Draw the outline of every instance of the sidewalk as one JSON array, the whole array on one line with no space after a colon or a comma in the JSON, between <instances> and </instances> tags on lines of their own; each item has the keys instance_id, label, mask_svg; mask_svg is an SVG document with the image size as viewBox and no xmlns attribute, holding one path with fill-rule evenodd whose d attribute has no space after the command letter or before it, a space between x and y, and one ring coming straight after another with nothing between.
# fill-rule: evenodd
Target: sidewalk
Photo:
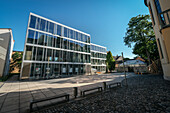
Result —
<instances>
[{"instance_id":1,"label":"sidewalk","mask_svg":"<svg viewBox=\"0 0 170 113\"><path fill-rule=\"evenodd\" d=\"M44 98L57 95L62 93L66 93L70 94L70 98L74 98L73 93L73 87L78 87L79 91L83 89L88 89L86 88L92 87L101 86L103 81L110 82L119 82L123 80L125 78L124 77L123 73L115 73L111 74L102 75L84 76L86 75L82 76L82 75L74 77L67 78L53 79L48 80L32 81L25 81L27 82L18 81L16 76L11 77L8 81L6 81L2 87L0 89L0 113L25 113L29 111L29 105L31 100L33 99L37 99ZM34 108L36 108L49 104L57 102L52 100L51 101L47 101L42 103L35 104ZM129 72L129 76L135 76L134 74L130 73Z\"/></svg>"}]
</instances>

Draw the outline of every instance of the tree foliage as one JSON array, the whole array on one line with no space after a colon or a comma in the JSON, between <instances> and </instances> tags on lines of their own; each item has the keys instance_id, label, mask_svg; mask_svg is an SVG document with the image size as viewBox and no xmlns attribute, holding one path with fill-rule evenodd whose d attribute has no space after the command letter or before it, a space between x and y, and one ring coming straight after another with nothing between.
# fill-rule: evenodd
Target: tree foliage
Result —
<instances>
[{"instance_id":1,"label":"tree foliage","mask_svg":"<svg viewBox=\"0 0 170 113\"><path fill-rule=\"evenodd\" d=\"M18 67L20 71L22 62L23 52L19 53L20 52L15 52L12 56L13 61L11 63L10 68L13 69L16 67L17 69Z\"/></svg>"},{"instance_id":2,"label":"tree foliage","mask_svg":"<svg viewBox=\"0 0 170 113\"><path fill-rule=\"evenodd\" d=\"M153 29L151 20L149 15L139 15L135 17L133 17L131 18L128 24L128 27L125 35L124 40L125 45L131 48L133 45L133 53L140 56L149 62L150 65L151 61L151 60L155 60L159 58L158 50L157 48L156 41Z\"/></svg>"},{"instance_id":3,"label":"tree foliage","mask_svg":"<svg viewBox=\"0 0 170 113\"><path fill-rule=\"evenodd\" d=\"M112 55L111 51L108 51L106 56L106 60L107 70L108 68L110 72L111 71L114 70L115 66L115 61Z\"/></svg>"}]
</instances>

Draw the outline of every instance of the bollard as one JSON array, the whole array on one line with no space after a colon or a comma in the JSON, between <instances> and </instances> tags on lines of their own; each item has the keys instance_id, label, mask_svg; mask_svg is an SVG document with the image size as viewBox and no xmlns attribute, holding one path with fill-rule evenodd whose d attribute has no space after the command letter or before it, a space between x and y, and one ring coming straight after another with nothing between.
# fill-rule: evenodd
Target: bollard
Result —
<instances>
[{"instance_id":1,"label":"bollard","mask_svg":"<svg viewBox=\"0 0 170 113\"><path fill-rule=\"evenodd\" d=\"M74 97L77 98L78 92L78 88L76 87L74 87Z\"/></svg>"},{"instance_id":2,"label":"bollard","mask_svg":"<svg viewBox=\"0 0 170 113\"><path fill-rule=\"evenodd\" d=\"M104 90L104 92L107 88L106 82L103 82L103 86Z\"/></svg>"}]
</instances>

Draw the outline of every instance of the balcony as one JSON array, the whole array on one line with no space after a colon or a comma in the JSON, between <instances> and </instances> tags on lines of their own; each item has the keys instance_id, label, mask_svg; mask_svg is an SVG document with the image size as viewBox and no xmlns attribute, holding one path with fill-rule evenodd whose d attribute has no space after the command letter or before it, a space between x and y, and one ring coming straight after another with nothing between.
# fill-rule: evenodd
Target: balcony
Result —
<instances>
[{"instance_id":1,"label":"balcony","mask_svg":"<svg viewBox=\"0 0 170 113\"><path fill-rule=\"evenodd\" d=\"M170 27L170 9L169 9L167 10L166 10L160 13L158 16L161 27L161 30L165 28Z\"/></svg>"}]
</instances>

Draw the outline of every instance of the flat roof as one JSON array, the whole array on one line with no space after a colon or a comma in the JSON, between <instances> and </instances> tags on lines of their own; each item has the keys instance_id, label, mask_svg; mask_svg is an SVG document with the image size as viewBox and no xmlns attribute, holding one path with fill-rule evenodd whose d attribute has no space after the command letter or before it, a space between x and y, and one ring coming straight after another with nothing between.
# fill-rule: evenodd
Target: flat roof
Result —
<instances>
[{"instance_id":1,"label":"flat roof","mask_svg":"<svg viewBox=\"0 0 170 113\"><path fill-rule=\"evenodd\" d=\"M62 26L73 30L81 33L86 35L90 36L90 34L83 32L79 30L73 28L65 25L57 22L44 17L38 15L31 12L30 11L30 15L34 15L35 16L49 21Z\"/></svg>"},{"instance_id":2,"label":"flat roof","mask_svg":"<svg viewBox=\"0 0 170 113\"><path fill-rule=\"evenodd\" d=\"M99 47L106 48L106 47L99 45L92 43L89 44L97 46Z\"/></svg>"}]
</instances>

